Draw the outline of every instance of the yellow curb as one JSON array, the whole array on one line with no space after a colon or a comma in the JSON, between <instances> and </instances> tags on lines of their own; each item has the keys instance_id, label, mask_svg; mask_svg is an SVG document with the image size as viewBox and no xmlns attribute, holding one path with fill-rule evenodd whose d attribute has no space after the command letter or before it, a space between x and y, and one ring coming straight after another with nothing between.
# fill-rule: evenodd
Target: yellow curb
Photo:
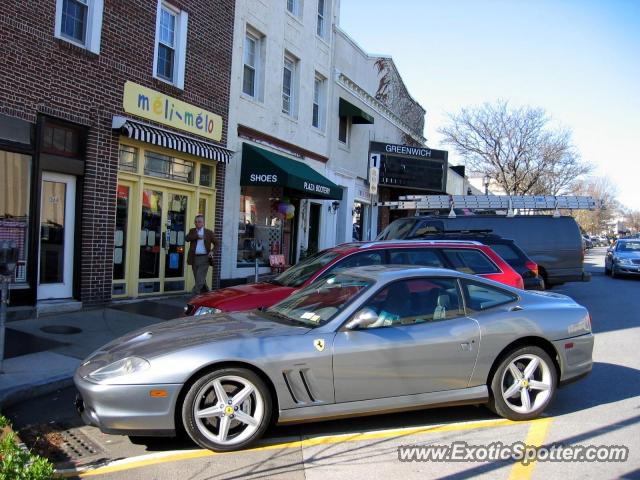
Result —
<instances>
[{"instance_id":1,"label":"yellow curb","mask_svg":"<svg viewBox=\"0 0 640 480\"><path fill-rule=\"evenodd\" d=\"M81 476L81 478L123 471L158 464L221 455L225 455L279 449L297 449L320 445L333 444L380 439L421 434L460 431L484 428L499 427L530 424L532 421L522 422L516 422L504 419L489 420L431 426L401 428L360 433L352 433L308 438L258 446L244 450L229 452L215 452L203 449L177 452L163 452L114 461L102 466L92 469L83 469L61 470L56 472L59 477Z\"/></svg>"}]
</instances>

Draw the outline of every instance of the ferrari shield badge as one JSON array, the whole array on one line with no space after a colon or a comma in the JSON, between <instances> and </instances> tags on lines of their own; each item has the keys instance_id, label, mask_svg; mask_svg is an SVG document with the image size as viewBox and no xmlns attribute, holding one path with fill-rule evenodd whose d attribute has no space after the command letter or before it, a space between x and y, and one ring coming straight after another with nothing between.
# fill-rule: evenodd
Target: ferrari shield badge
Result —
<instances>
[{"instance_id":1,"label":"ferrari shield badge","mask_svg":"<svg viewBox=\"0 0 640 480\"><path fill-rule=\"evenodd\" d=\"M316 349L320 352L322 352L323 351L325 347L325 343L324 339L315 339L314 341L314 345Z\"/></svg>"}]
</instances>

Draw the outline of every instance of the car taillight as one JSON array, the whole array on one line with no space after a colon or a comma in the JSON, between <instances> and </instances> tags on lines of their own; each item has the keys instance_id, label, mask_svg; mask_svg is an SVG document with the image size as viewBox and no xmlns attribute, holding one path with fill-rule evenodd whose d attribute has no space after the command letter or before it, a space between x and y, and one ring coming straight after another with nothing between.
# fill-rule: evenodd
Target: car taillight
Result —
<instances>
[{"instance_id":1,"label":"car taillight","mask_svg":"<svg viewBox=\"0 0 640 480\"><path fill-rule=\"evenodd\" d=\"M530 260L527 260L525 263L526 268L527 268L535 274L535 276L538 276L539 275L538 266L536 263Z\"/></svg>"},{"instance_id":2,"label":"car taillight","mask_svg":"<svg viewBox=\"0 0 640 480\"><path fill-rule=\"evenodd\" d=\"M590 312L586 312L588 313L588 322L589 330L592 330L592 318Z\"/></svg>"}]
</instances>

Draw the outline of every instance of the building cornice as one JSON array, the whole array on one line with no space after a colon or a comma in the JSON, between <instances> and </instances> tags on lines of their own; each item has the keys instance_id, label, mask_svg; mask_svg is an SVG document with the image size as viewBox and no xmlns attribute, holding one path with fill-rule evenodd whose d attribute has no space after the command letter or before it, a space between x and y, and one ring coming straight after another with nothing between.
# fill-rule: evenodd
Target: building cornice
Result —
<instances>
[{"instance_id":1,"label":"building cornice","mask_svg":"<svg viewBox=\"0 0 640 480\"><path fill-rule=\"evenodd\" d=\"M426 145L426 138L418 134L405 122L381 102L367 92L343 73L337 71L336 78L336 83L345 90L357 98L367 106L372 109L381 116L392 123L410 137L421 145Z\"/></svg>"}]
</instances>

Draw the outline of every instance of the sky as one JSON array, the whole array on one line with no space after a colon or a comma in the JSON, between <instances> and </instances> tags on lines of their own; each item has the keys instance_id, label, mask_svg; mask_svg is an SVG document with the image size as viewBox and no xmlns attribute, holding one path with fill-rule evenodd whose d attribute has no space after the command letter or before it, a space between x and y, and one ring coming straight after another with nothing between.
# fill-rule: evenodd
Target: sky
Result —
<instances>
[{"instance_id":1,"label":"sky","mask_svg":"<svg viewBox=\"0 0 640 480\"><path fill-rule=\"evenodd\" d=\"M640 0L395 0L341 0L339 26L368 53L391 55L412 97L427 110L425 134L429 148L449 150L450 164L463 164L450 147L443 144L437 129L446 123L448 113L502 99L514 106L542 107L552 119L552 126L570 128L573 133L573 141L583 160L594 165L594 175L608 177L615 186L618 200L628 208L640 211L640 151L636 143L640 137Z\"/></svg>"}]
</instances>

